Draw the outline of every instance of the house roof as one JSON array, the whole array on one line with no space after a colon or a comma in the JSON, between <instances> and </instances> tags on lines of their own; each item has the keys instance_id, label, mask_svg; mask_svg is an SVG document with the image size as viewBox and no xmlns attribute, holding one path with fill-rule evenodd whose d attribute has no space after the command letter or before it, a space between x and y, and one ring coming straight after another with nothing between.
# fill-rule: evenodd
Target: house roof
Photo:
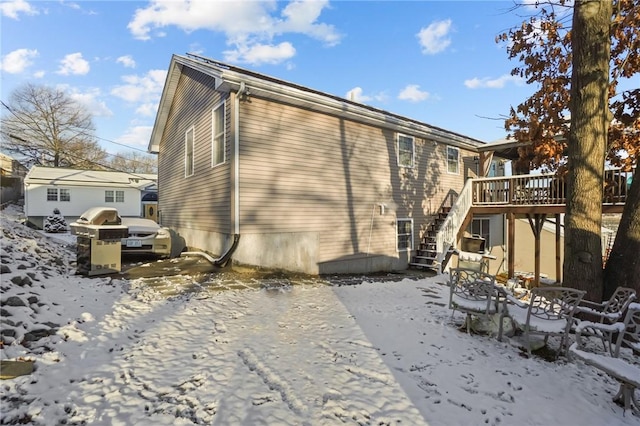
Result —
<instances>
[{"instance_id":1,"label":"house roof","mask_svg":"<svg viewBox=\"0 0 640 426\"><path fill-rule=\"evenodd\" d=\"M514 139L500 139L486 144L479 147L478 150L481 152L487 152L492 151L497 157L513 160L517 160L519 157L518 148L530 145L530 142L526 142L518 141Z\"/></svg>"},{"instance_id":2,"label":"house roof","mask_svg":"<svg viewBox=\"0 0 640 426\"><path fill-rule=\"evenodd\" d=\"M184 56L174 54L172 57L159 107L148 148L149 152L158 152L160 143L181 73L184 66L215 78L214 89L223 92L239 91L242 86L249 94L280 101L306 108L347 118L357 121L412 134L414 136L474 150L485 144L485 142L418 121L340 97L322 92L272 77L192 54Z\"/></svg>"},{"instance_id":3,"label":"house roof","mask_svg":"<svg viewBox=\"0 0 640 426\"><path fill-rule=\"evenodd\" d=\"M33 166L29 171L25 178L25 185L32 184L68 186L109 187L115 187L122 188L129 187L142 190L155 186L157 179L157 175L153 174L133 173L113 171L79 170L80 169L58 168L39 166Z\"/></svg>"}]
</instances>

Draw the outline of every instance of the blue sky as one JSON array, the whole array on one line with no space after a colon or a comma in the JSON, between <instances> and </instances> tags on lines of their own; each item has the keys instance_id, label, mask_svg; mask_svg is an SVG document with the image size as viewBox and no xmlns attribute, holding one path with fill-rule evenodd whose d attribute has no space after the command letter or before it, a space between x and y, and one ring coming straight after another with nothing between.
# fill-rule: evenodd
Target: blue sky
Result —
<instances>
[{"instance_id":1,"label":"blue sky","mask_svg":"<svg viewBox=\"0 0 640 426\"><path fill-rule=\"evenodd\" d=\"M2 0L1 5L1 98L5 103L17 85L26 82L64 88L93 113L100 144L111 153L126 151L127 147L146 150L171 56L191 52L338 96L349 97L363 103L468 136L489 142L505 137L502 117L533 92L533 88L510 76L510 70L518 64L508 60L505 46L495 42L495 36L524 21L525 11L511 12L512 1L313 1L309 2L241 1L52 1Z\"/></svg>"}]
</instances>

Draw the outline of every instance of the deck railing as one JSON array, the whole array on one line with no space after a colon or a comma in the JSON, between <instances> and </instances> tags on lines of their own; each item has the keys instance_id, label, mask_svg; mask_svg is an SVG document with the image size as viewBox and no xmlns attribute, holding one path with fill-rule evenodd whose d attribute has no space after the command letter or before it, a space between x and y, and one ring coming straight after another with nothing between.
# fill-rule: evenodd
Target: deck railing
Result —
<instances>
[{"instance_id":1,"label":"deck railing","mask_svg":"<svg viewBox=\"0 0 640 426\"><path fill-rule=\"evenodd\" d=\"M566 201L566 183L565 178L551 173L546 174L520 175L505 177L481 178L473 179L473 201L474 205L564 205ZM628 187L628 174L617 170L605 170L605 184L603 188L604 204L625 204Z\"/></svg>"},{"instance_id":2,"label":"deck railing","mask_svg":"<svg viewBox=\"0 0 640 426\"><path fill-rule=\"evenodd\" d=\"M468 179L456 201L436 234L436 251L437 249L436 261L439 273L442 273L442 267L447 253L450 247L455 246L458 232L464 221L473 203L473 191L472 193L473 179Z\"/></svg>"},{"instance_id":3,"label":"deck railing","mask_svg":"<svg viewBox=\"0 0 640 426\"><path fill-rule=\"evenodd\" d=\"M564 205L566 201L566 183L564 178L549 172L549 174L520 175L505 177L499 177L468 179L464 187L445 220L436 234L436 262L440 274L447 253L451 247L455 247L458 234L471 207L475 205L482 206L501 205L505 206L532 205ZM629 186L629 173L616 170L605 170L605 184L603 188L603 203L608 204L624 204Z\"/></svg>"}]
</instances>

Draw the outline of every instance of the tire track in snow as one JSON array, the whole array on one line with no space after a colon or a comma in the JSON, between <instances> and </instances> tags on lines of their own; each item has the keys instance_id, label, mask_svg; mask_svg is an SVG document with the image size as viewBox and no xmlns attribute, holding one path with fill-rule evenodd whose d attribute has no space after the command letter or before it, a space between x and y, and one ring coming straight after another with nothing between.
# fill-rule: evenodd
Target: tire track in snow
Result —
<instances>
[{"instance_id":1,"label":"tire track in snow","mask_svg":"<svg viewBox=\"0 0 640 426\"><path fill-rule=\"evenodd\" d=\"M249 349L242 349L238 351L238 355L246 366L252 371L256 373L270 389L279 392L284 403L295 413L302 416L307 414L309 410L296 396L290 385L281 377L275 373L266 364L259 360L257 356Z\"/></svg>"}]
</instances>

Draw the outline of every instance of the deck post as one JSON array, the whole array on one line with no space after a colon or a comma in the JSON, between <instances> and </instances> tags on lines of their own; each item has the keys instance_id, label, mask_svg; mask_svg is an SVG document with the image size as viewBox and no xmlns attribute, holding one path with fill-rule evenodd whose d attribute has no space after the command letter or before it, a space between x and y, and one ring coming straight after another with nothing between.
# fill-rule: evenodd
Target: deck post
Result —
<instances>
[{"instance_id":1,"label":"deck post","mask_svg":"<svg viewBox=\"0 0 640 426\"><path fill-rule=\"evenodd\" d=\"M561 247L561 223L560 225L561 215L559 214L555 214L555 223L556 227L555 232L555 249L556 271L556 283L561 283L561 273L562 269L561 260L561 253L560 255Z\"/></svg>"},{"instance_id":2,"label":"deck post","mask_svg":"<svg viewBox=\"0 0 640 426\"><path fill-rule=\"evenodd\" d=\"M515 274L515 215L512 211L507 213L508 221L508 278L513 278Z\"/></svg>"},{"instance_id":3,"label":"deck post","mask_svg":"<svg viewBox=\"0 0 640 426\"><path fill-rule=\"evenodd\" d=\"M535 246L534 257L535 264L534 277L534 286L538 287L540 283L540 267L541 259L540 261L541 249L541 234L544 223L546 219L546 214L537 214L537 213L533 215L533 221L530 214L527 214L527 217L534 235Z\"/></svg>"}]
</instances>

